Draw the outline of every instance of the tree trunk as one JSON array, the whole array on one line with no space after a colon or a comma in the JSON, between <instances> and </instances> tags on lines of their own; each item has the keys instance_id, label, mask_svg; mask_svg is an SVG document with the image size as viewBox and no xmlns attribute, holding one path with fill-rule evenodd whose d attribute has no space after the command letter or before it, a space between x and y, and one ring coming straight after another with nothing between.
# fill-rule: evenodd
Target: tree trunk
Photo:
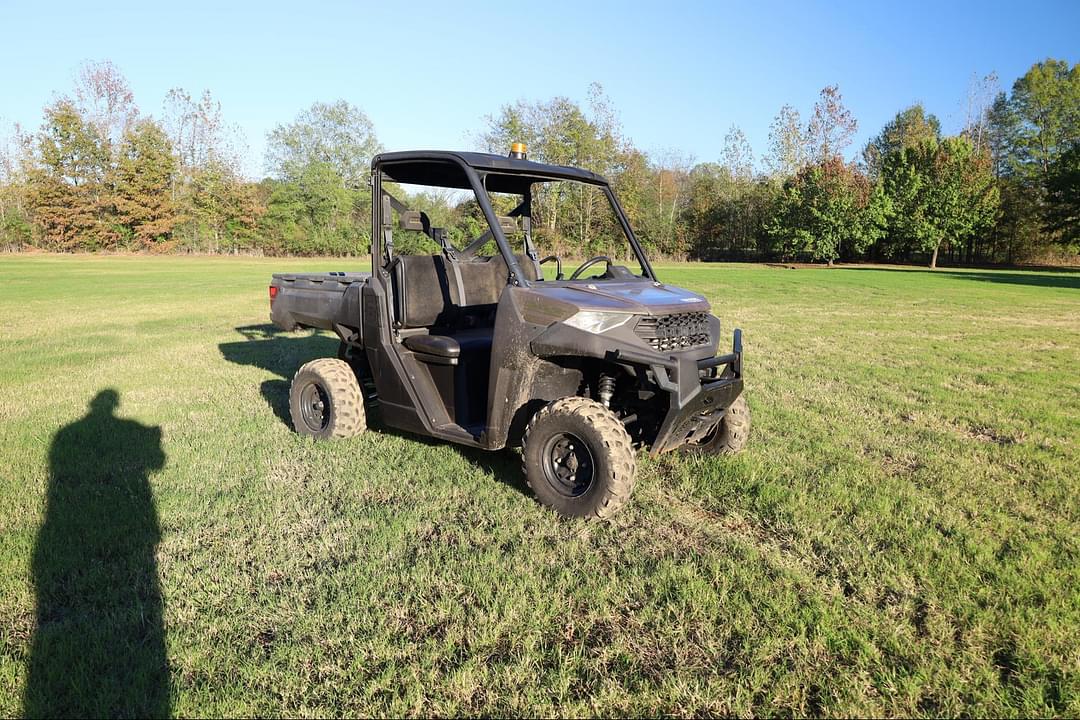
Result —
<instances>
[{"instance_id":1,"label":"tree trunk","mask_svg":"<svg viewBox=\"0 0 1080 720\"><path fill-rule=\"evenodd\" d=\"M939 246L935 246L932 255L929 267L932 269L936 269L938 256Z\"/></svg>"}]
</instances>

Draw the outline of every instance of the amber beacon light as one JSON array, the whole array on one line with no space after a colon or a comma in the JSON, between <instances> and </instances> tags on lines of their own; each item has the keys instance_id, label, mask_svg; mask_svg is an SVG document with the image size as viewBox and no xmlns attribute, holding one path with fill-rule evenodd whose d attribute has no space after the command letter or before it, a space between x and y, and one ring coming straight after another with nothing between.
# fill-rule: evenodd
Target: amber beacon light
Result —
<instances>
[{"instance_id":1,"label":"amber beacon light","mask_svg":"<svg viewBox=\"0 0 1080 720\"><path fill-rule=\"evenodd\" d=\"M511 144L509 157L516 159L526 159L527 155L527 148L524 143L516 142Z\"/></svg>"}]
</instances>

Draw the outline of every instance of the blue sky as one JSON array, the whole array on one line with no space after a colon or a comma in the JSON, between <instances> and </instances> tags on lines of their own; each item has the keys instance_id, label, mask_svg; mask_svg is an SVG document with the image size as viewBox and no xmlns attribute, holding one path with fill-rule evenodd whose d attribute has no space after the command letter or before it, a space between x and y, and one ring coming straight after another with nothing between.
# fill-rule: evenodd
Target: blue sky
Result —
<instances>
[{"instance_id":1,"label":"blue sky","mask_svg":"<svg viewBox=\"0 0 1080 720\"><path fill-rule=\"evenodd\" d=\"M229 3L188 0L178 3L4 2L0 10L5 30L0 49L0 122L37 128L44 104L71 87L74 74L83 61L110 59L127 75L143 113L159 114L166 91L178 85L196 94L207 88L221 101L226 119L240 127L249 147L247 172L260 175L265 133L314 101L345 98L369 114L386 149L430 147L471 148L484 116L517 99L539 100L561 94L583 102L590 82L601 82L617 109L625 132L639 147L654 152L672 149L701 161L718 159L728 127L741 126L759 157L766 151L769 124L780 107L788 102L807 115L821 87L836 83L860 124L854 151L902 107L919 100L942 119L945 131L957 131L964 118L964 98L973 75L996 71L1005 89L1034 62L1050 57L1080 60L1080 2L784 2L605 2L548 0L542 3L384 2Z\"/></svg>"}]
</instances>

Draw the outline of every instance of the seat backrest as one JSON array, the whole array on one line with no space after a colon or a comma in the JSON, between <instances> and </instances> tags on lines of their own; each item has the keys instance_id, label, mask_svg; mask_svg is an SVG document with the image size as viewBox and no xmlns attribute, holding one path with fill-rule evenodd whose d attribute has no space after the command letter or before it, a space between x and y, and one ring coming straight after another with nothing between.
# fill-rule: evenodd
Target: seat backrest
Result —
<instances>
[{"instance_id":1,"label":"seat backrest","mask_svg":"<svg viewBox=\"0 0 1080 720\"><path fill-rule=\"evenodd\" d=\"M454 303L441 256L425 255L399 255L394 258L392 269L395 317L399 326L407 328L428 327L440 324L448 324Z\"/></svg>"},{"instance_id":2,"label":"seat backrest","mask_svg":"<svg viewBox=\"0 0 1080 720\"><path fill-rule=\"evenodd\" d=\"M402 328L414 328L452 325L463 309L472 308L479 310L495 306L508 282L508 269L501 256L455 262L462 281L460 287L464 289L464 298L459 297L458 285L451 262L442 255L399 255L394 260L392 271L395 296L395 317ZM528 280L536 280L536 273L531 260L524 256L517 256L518 262Z\"/></svg>"}]
</instances>

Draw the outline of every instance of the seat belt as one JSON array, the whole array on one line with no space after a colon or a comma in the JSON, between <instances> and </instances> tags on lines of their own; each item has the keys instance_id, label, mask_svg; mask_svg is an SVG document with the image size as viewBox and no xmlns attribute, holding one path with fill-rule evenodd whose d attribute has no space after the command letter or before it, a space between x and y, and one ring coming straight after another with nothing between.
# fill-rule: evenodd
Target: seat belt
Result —
<instances>
[{"instance_id":1,"label":"seat belt","mask_svg":"<svg viewBox=\"0 0 1080 720\"><path fill-rule=\"evenodd\" d=\"M445 228L432 228L432 236L441 246L447 263L451 267L458 292L458 306L463 307L468 304L466 299L464 283L458 263L458 255L456 250L450 242L448 234Z\"/></svg>"},{"instance_id":2,"label":"seat belt","mask_svg":"<svg viewBox=\"0 0 1080 720\"><path fill-rule=\"evenodd\" d=\"M393 242L392 219L391 208L396 201L394 198L384 191L382 201L382 221L383 243L387 260L387 267L393 262Z\"/></svg>"}]
</instances>

